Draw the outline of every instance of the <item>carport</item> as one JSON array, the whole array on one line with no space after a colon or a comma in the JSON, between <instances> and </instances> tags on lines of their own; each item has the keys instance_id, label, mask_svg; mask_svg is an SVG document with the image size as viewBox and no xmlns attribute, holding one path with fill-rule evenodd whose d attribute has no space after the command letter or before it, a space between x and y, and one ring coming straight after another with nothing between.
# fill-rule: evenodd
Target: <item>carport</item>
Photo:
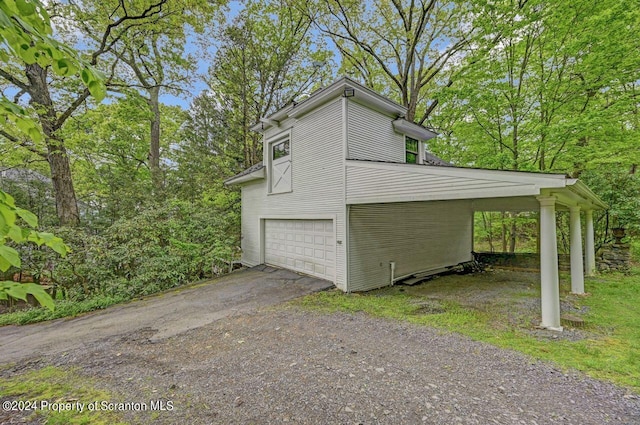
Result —
<instances>
[{"instance_id":1,"label":"carport","mask_svg":"<svg viewBox=\"0 0 640 425\"><path fill-rule=\"evenodd\" d=\"M348 291L372 289L408 276L471 260L473 241L473 216L475 211L539 211L540 217L541 327L561 331L557 240L556 233L556 211L570 211L571 288L573 293L584 294L584 276L595 272L595 256L593 211L607 207L589 188L577 179L568 178L564 175L376 162L368 161L346 160L346 201L348 213ZM387 276L388 282L376 281L376 276ZM580 222L583 215L585 226L584 233ZM388 266L389 274L380 273Z\"/></svg>"}]
</instances>

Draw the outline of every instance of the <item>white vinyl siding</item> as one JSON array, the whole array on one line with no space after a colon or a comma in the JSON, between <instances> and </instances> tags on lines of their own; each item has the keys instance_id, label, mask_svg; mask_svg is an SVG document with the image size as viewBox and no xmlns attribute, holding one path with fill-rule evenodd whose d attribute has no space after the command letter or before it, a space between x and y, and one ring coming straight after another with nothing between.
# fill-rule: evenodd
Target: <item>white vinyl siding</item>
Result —
<instances>
[{"instance_id":1,"label":"white vinyl siding","mask_svg":"<svg viewBox=\"0 0 640 425\"><path fill-rule=\"evenodd\" d=\"M459 169L451 167L444 167L402 164L377 164L354 161L348 161L346 169L346 200L348 204L361 204L379 202L396 202L459 199L494 197L499 193L503 196L528 196L537 194L540 190L534 185L525 181L518 181L490 173L480 177L477 170Z\"/></svg>"},{"instance_id":2,"label":"white vinyl siding","mask_svg":"<svg viewBox=\"0 0 640 425\"><path fill-rule=\"evenodd\" d=\"M390 261L396 262L395 276L399 277L423 271L432 270L471 260L472 230L472 214L470 201L446 201L442 202L424 202L354 205L350 207L349 224L350 263L349 291L364 291L390 285L391 278Z\"/></svg>"},{"instance_id":3,"label":"white vinyl siding","mask_svg":"<svg viewBox=\"0 0 640 425\"><path fill-rule=\"evenodd\" d=\"M345 223L344 190L344 162L341 98L337 99L300 118L283 120L278 128L270 129L265 136L267 140L275 140L278 134L290 131L292 179L292 192L268 196L266 179L255 183L245 184L242 189L242 263L249 265L255 265L264 262L264 230L260 223L266 219L311 219L329 217L335 217L334 222L336 236L335 285L344 290L346 281Z\"/></svg>"},{"instance_id":4,"label":"white vinyl siding","mask_svg":"<svg viewBox=\"0 0 640 425\"><path fill-rule=\"evenodd\" d=\"M268 219L264 221L265 243L265 264L282 267L321 278L333 281L335 276L335 251L336 247L333 220L290 220Z\"/></svg>"},{"instance_id":5,"label":"white vinyl siding","mask_svg":"<svg viewBox=\"0 0 640 425\"><path fill-rule=\"evenodd\" d=\"M265 202L267 187L266 179L262 179L242 186L241 217L241 262L245 265L251 267L262 263L261 254L261 244L260 205Z\"/></svg>"},{"instance_id":6,"label":"white vinyl siding","mask_svg":"<svg viewBox=\"0 0 640 425\"><path fill-rule=\"evenodd\" d=\"M348 147L347 158L364 160L396 162L401 163L405 162L405 151L404 136L394 131L391 117L349 100L348 107Z\"/></svg>"}]
</instances>

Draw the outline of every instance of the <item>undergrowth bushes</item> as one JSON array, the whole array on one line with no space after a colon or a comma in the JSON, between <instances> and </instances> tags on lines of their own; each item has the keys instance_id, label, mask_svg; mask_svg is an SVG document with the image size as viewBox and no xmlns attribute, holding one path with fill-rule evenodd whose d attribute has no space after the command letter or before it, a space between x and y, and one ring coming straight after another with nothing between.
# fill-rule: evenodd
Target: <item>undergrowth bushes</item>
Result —
<instances>
[{"instance_id":1,"label":"undergrowth bushes","mask_svg":"<svg viewBox=\"0 0 640 425\"><path fill-rule=\"evenodd\" d=\"M70 254L65 258L56 257L47 251L30 248L23 251L24 269L38 281L51 284L55 292L55 298L78 301L97 296L112 299L125 299L153 293L211 276L215 270L219 270L236 256L239 244L238 224L239 216L235 208L236 203L231 200L225 204L213 204L206 208L179 201L147 208L131 218L120 219L100 232L92 233L80 228L57 228L53 230L72 248Z\"/></svg>"}]
</instances>

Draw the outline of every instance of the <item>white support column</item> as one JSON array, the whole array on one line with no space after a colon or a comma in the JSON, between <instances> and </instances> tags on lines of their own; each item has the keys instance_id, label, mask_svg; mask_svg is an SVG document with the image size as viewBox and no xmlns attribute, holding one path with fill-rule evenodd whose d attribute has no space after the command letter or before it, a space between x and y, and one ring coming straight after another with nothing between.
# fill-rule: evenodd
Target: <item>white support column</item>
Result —
<instances>
[{"instance_id":1,"label":"white support column","mask_svg":"<svg viewBox=\"0 0 640 425\"><path fill-rule=\"evenodd\" d=\"M595 251L593 215L593 211L588 209L589 210L585 210L585 223L586 227L585 238L585 270L587 276L594 276L596 268L595 259Z\"/></svg>"},{"instance_id":2,"label":"white support column","mask_svg":"<svg viewBox=\"0 0 640 425\"><path fill-rule=\"evenodd\" d=\"M570 250L571 272L571 292L575 294L584 294L584 266L583 261L582 238L580 215L580 206L570 206Z\"/></svg>"},{"instance_id":3,"label":"white support column","mask_svg":"<svg viewBox=\"0 0 640 425\"><path fill-rule=\"evenodd\" d=\"M542 318L541 327L552 330L562 331L560 319L559 280L556 229L556 222L555 205L556 197L552 196L541 196L537 198L540 203L540 261L541 283L541 306Z\"/></svg>"}]
</instances>

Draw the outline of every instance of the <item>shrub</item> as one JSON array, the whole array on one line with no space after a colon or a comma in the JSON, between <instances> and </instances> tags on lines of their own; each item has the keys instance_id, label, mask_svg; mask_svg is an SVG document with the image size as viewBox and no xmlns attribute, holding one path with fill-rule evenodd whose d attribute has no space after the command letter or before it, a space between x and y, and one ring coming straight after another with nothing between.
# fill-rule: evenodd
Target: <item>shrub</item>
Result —
<instances>
[{"instance_id":1,"label":"shrub","mask_svg":"<svg viewBox=\"0 0 640 425\"><path fill-rule=\"evenodd\" d=\"M239 222L235 199L231 198L222 200L216 199L202 205L179 201L148 207L132 218L121 218L100 233L96 235L83 228L56 228L55 232L61 236L72 249L66 258L62 259L45 250L23 247L24 267L36 280L54 284L56 298L79 301L97 296L122 297L130 298L153 293L211 276L215 267L233 260L238 251L239 236L237 231Z\"/></svg>"}]
</instances>

